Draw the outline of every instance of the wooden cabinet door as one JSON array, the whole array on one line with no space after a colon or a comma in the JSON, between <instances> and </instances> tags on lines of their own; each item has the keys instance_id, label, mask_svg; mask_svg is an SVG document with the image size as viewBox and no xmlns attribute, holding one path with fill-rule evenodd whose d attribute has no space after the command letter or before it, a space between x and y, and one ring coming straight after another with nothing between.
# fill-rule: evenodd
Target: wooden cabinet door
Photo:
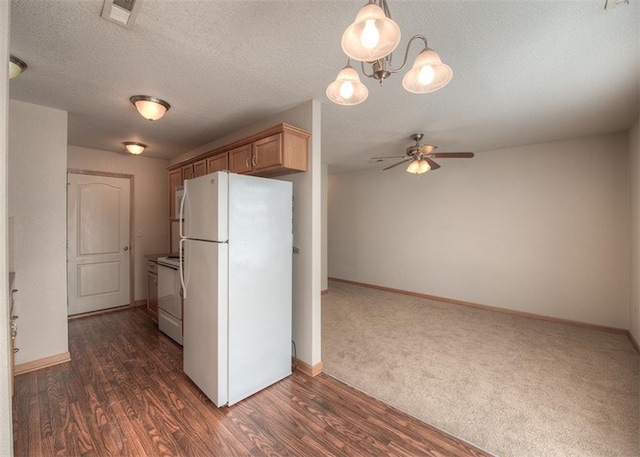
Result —
<instances>
[{"instance_id":1,"label":"wooden cabinet door","mask_svg":"<svg viewBox=\"0 0 640 457\"><path fill-rule=\"evenodd\" d=\"M169 215L171 219L177 218L177 212L179 209L175 208L175 197L176 187L182 185L182 173L181 169L176 169L169 172L169 204L170 208Z\"/></svg>"},{"instance_id":2,"label":"wooden cabinet door","mask_svg":"<svg viewBox=\"0 0 640 457\"><path fill-rule=\"evenodd\" d=\"M218 171L229 170L228 159L228 152L224 152L224 153L216 155L207 159L207 167L208 173L212 173Z\"/></svg>"},{"instance_id":3,"label":"wooden cabinet door","mask_svg":"<svg viewBox=\"0 0 640 457\"><path fill-rule=\"evenodd\" d=\"M258 140L253 143L253 155L252 162L254 171L281 165L283 163L282 150L282 134L276 134L271 136Z\"/></svg>"},{"instance_id":4,"label":"wooden cabinet door","mask_svg":"<svg viewBox=\"0 0 640 457\"><path fill-rule=\"evenodd\" d=\"M252 171L251 156L251 143L231 150L228 152L229 156L229 171L236 173L248 173Z\"/></svg>"},{"instance_id":5,"label":"wooden cabinet door","mask_svg":"<svg viewBox=\"0 0 640 457\"><path fill-rule=\"evenodd\" d=\"M181 168L182 172L182 180L184 183L184 180L191 179L194 177L194 168L192 164L188 164L190 165L186 165Z\"/></svg>"},{"instance_id":6,"label":"wooden cabinet door","mask_svg":"<svg viewBox=\"0 0 640 457\"><path fill-rule=\"evenodd\" d=\"M206 175L207 173L207 159L203 159L193 164L193 177L197 177Z\"/></svg>"},{"instance_id":7,"label":"wooden cabinet door","mask_svg":"<svg viewBox=\"0 0 640 457\"><path fill-rule=\"evenodd\" d=\"M151 272L148 272L147 293L147 306L148 310L152 315L157 320L158 308L158 280L157 275Z\"/></svg>"}]
</instances>

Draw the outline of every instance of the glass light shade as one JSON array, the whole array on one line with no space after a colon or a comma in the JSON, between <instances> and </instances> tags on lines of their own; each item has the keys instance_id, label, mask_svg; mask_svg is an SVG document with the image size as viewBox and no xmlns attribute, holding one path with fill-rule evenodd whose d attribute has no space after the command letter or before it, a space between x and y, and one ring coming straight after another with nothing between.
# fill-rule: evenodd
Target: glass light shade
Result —
<instances>
[{"instance_id":1,"label":"glass light shade","mask_svg":"<svg viewBox=\"0 0 640 457\"><path fill-rule=\"evenodd\" d=\"M26 63L20 59L10 54L9 67L9 79L13 79L27 69L28 67Z\"/></svg>"},{"instance_id":2,"label":"glass light shade","mask_svg":"<svg viewBox=\"0 0 640 457\"><path fill-rule=\"evenodd\" d=\"M447 85L452 80L452 72L451 68L442 62L438 54L434 51L427 48L417 56L410 71L405 74L402 82L403 86L407 91L418 94L430 93L438 90Z\"/></svg>"},{"instance_id":3,"label":"glass light shade","mask_svg":"<svg viewBox=\"0 0 640 457\"><path fill-rule=\"evenodd\" d=\"M356 60L371 62L382 58L393 52L399 44L401 37L400 27L391 19L387 17L381 7L373 3L369 3L360 10L354 22L347 28L343 34L341 43L342 48L346 55Z\"/></svg>"},{"instance_id":4,"label":"glass light shade","mask_svg":"<svg viewBox=\"0 0 640 457\"><path fill-rule=\"evenodd\" d=\"M133 96L129 99L136 107L139 113L146 119L153 121L162 118L166 112L170 108L170 104L158 98L149 96Z\"/></svg>"},{"instance_id":5,"label":"glass light shade","mask_svg":"<svg viewBox=\"0 0 640 457\"><path fill-rule=\"evenodd\" d=\"M339 73L335 81L330 84L326 90L327 97L334 103L342 105L356 105L363 102L368 96L368 89L360 80L357 72L351 66L347 65Z\"/></svg>"},{"instance_id":6,"label":"glass light shade","mask_svg":"<svg viewBox=\"0 0 640 457\"><path fill-rule=\"evenodd\" d=\"M415 160L412 160L406 171L410 173L417 174L419 174L420 165L418 160L417 159L413 159Z\"/></svg>"},{"instance_id":7,"label":"glass light shade","mask_svg":"<svg viewBox=\"0 0 640 457\"><path fill-rule=\"evenodd\" d=\"M432 168L431 167L428 162L424 159L423 159L419 161L419 168L417 173L420 174L422 174L430 170Z\"/></svg>"},{"instance_id":8,"label":"glass light shade","mask_svg":"<svg viewBox=\"0 0 640 457\"><path fill-rule=\"evenodd\" d=\"M136 155L138 155L142 153L147 146L146 144L135 142L124 142L125 147L129 153Z\"/></svg>"}]
</instances>

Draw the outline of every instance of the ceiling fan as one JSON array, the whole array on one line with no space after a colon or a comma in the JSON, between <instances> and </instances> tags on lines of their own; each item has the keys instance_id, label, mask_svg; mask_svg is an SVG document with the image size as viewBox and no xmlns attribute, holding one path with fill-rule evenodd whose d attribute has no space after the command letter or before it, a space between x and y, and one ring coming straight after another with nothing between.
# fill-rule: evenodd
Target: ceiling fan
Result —
<instances>
[{"instance_id":1,"label":"ceiling fan","mask_svg":"<svg viewBox=\"0 0 640 457\"><path fill-rule=\"evenodd\" d=\"M432 158L474 158L474 152L462 152L438 153L434 152L437 146L426 144L421 144L420 140L425 136L421 133L411 134L411 139L417 143L411 146L406 149L406 156L373 157L372 160L381 161L387 159L402 158L402 160L394 164L383 169L383 171L393 168L407 162L410 162L407 172L415 174L421 174L431 170L435 170L441 167Z\"/></svg>"}]
</instances>

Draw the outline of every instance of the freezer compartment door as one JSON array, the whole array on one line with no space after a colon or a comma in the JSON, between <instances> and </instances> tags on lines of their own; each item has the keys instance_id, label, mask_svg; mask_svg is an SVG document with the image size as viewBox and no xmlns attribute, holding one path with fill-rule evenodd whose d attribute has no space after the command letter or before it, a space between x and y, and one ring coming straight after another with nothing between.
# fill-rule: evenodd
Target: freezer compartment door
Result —
<instances>
[{"instance_id":1,"label":"freezer compartment door","mask_svg":"<svg viewBox=\"0 0 640 457\"><path fill-rule=\"evenodd\" d=\"M184 301L183 320L184 326L183 349L183 364L185 373L211 400L218 408L228 403L228 333L227 329L228 315L228 245L204 241L184 240L185 256L185 277L186 297Z\"/></svg>"},{"instance_id":2,"label":"freezer compartment door","mask_svg":"<svg viewBox=\"0 0 640 457\"><path fill-rule=\"evenodd\" d=\"M184 202L181 215L184 219L183 228L181 234L182 238L216 241L228 241L228 172L217 172L185 181Z\"/></svg>"}]
</instances>

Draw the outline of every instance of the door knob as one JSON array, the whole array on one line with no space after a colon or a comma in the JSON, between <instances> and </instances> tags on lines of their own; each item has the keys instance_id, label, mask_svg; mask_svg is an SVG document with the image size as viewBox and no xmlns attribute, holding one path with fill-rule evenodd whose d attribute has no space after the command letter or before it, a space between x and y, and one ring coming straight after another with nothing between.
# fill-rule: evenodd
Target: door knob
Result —
<instances>
[{"instance_id":1,"label":"door knob","mask_svg":"<svg viewBox=\"0 0 640 457\"><path fill-rule=\"evenodd\" d=\"M128 251L129 247L127 246L125 246L124 249L124 251Z\"/></svg>"}]
</instances>

